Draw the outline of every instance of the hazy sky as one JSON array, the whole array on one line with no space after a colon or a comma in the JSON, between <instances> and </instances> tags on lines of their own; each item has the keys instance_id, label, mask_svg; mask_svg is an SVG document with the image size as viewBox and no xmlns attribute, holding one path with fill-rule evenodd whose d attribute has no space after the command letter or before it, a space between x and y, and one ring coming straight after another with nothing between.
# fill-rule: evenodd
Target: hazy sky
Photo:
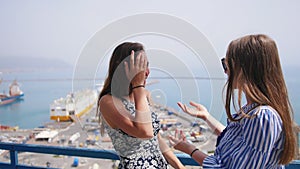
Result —
<instances>
[{"instance_id":1,"label":"hazy sky","mask_svg":"<svg viewBox=\"0 0 300 169\"><path fill-rule=\"evenodd\" d=\"M300 71L299 51L300 25L299 19L300 13L300 0L284 0L251 0L247 1L235 0L149 0L108 0L104 1L96 0L0 0L0 72L3 64L14 64L13 59L19 63L12 66L18 66L25 62L30 65L38 64L42 67L55 64L55 60L61 60L67 63L72 67L76 64L81 63L81 70L79 75L85 78L93 78L95 74L95 67L103 68L100 72L107 73L107 64L99 64L99 59L85 59L80 56L84 53L87 58L90 56L89 52L97 52L99 46L103 55L116 45L125 39L116 39L112 34L104 34L100 36L95 36L109 28L116 33L133 30L138 26L148 25L146 19L130 25L115 24L120 27L110 26L132 16L148 13L168 15L174 17L191 25L204 35L213 47L217 58L213 64L201 65L207 68L211 68L208 73L215 71L221 76L207 76L211 77L224 77L219 59L225 55L226 49L230 41L247 34L255 34L260 33L267 34L277 42L284 71L291 67L289 74L295 74L297 78ZM192 50L187 50L180 42L166 36L166 32L181 29L169 22L174 27L166 26L161 30L168 28L164 34L152 36L145 34L140 34L136 36L128 36L128 40L139 41L145 44L146 49L155 49L148 53L157 53L158 49L161 54L168 55L170 59L155 60L157 64L164 63L162 71L169 73L176 73L169 76L181 76L184 67L189 74L202 73L200 63L193 56ZM211 85L214 92L214 98L219 98L219 101L213 100L212 105L221 105L222 101L220 96L222 83L218 81L218 85ZM199 36L193 38L193 32L183 28L177 35L183 37L190 37L190 42L197 44ZM183 94L193 93L189 95L181 95L185 99L198 93L197 86L193 89L180 84ZM292 98L295 108L299 110L299 95L293 92ZM96 37L101 44L94 44L90 41ZM32 58L42 58L46 63L37 62ZM93 46L97 46L86 52L86 46ZM296 90L298 85L290 83ZM208 44L200 42L199 46ZM200 50L205 53L207 48ZM220 107L212 106L213 110ZM292 82L298 81L296 77ZM190 86L189 81L184 81ZM195 95L192 100L197 100ZM112 46L104 46L109 43ZM211 112L220 112L220 110Z\"/></svg>"},{"instance_id":2,"label":"hazy sky","mask_svg":"<svg viewBox=\"0 0 300 169\"><path fill-rule=\"evenodd\" d=\"M264 1L254 0L247 2L235 0L218 1L212 0L203 1L197 0L184 1L166 0L136 1L138 0L111 0L107 1L91 0L0 0L0 56L1 60L11 57L31 57L60 59L72 65L74 65L82 49L88 41L95 33L111 23L121 18L137 14L148 13L158 13L171 15L180 18L193 25L206 36L215 48L218 56L222 57L225 53L228 43L232 40L246 34L259 33L263 33L267 34L276 40L281 56L282 64L286 66L299 66L300 64L298 57L299 53L299 49L300 25L299 21L300 11L300 1L296 0L283 1L275 0ZM164 48L163 43L160 48ZM155 44L159 44L158 40Z\"/></svg>"}]
</instances>

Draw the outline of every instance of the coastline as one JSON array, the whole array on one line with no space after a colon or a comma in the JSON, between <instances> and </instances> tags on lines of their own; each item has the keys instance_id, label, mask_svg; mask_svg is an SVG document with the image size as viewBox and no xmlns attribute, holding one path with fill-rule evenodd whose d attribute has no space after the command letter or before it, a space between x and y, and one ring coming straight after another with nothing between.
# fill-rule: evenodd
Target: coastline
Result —
<instances>
[{"instance_id":1,"label":"coastline","mask_svg":"<svg viewBox=\"0 0 300 169\"><path fill-rule=\"evenodd\" d=\"M113 150L112 144L107 134L103 136L100 135L99 126L98 122L95 117L95 106L91 110L73 122L60 122L54 121L46 124L42 127L31 129L0 130L1 135L0 142L9 142L27 144L39 144L51 146L61 146L82 147L96 149ZM186 134L199 132L201 135L193 135L194 139L190 140L200 149L206 152L213 152L215 144L216 138L210 131L205 130L204 123L200 120L196 121L194 119L176 112L170 108L164 107L155 103L152 107L153 111L157 112L162 124L161 133L168 143L168 135L174 134L175 129L182 129ZM19 161L23 164L27 165L42 166L50 165L51 167L68 168L72 168L72 165L76 157L71 157L56 155L58 156L44 154L26 153L21 153ZM79 162L78 168L91 168L98 165L102 168L109 168L117 165L117 161L99 159L81 158L77 158ZM37 136L41 133L46 131L47 132L54 131L58 133L50 138L41 138L37 139ZM3 150L0 154L0 161L5 162L9 162L9 153ZM193 127L191 127L192 122L198 123ZM202 130L200 133L200 126L202 126ZM75 136L78 138L72 140ZM198 140L195 138L202 138Z\"/></svg>"}]
</instances>

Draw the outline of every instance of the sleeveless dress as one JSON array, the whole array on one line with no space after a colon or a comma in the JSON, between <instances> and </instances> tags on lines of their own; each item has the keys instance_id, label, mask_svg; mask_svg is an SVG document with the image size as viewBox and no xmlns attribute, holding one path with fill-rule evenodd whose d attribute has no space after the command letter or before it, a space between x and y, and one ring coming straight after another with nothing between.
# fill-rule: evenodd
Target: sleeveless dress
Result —
<instances>
[{"instance_id":1,"label":"sleeveless dress","mask_svg":"<svg viewBox=\"0 0 300 169\"><path fill-rule=\"evenodd\" d=\"M120 129L112 129L103 119L103 125L111 139L115 150L119 156L120 162L118 168L121 169L137 169L135 168L144 169L168 169L168 164L161 152L159 148L158 140L157 135L159 131L160 127L159 121L157 115L151 110L152 116L152 123L153 127L154 137L150 139L143 139L134 137L127 134ZM135 115L135 104L123 99L122 102L127 110L133 115Z\"/></svg>"}]
</instances>

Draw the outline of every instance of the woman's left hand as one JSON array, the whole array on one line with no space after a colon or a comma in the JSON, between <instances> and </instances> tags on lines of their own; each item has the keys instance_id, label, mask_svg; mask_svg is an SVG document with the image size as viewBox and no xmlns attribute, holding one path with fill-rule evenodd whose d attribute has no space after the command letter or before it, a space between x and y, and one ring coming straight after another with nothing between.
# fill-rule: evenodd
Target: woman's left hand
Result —
<instances>
[{"instance_id":1,"label":"woman's left hand","mask_svg":"<svg viewBox=\"0 0 300 169\"><path fill-rule=\"evenodd\" d=\"M175 130L175 136L169 136L169 141L171 145L172 146L176 149L183 152L186 152L187 149L186 148L188 147L189 143L188 143L184 134L182 130L181 129L178 133L178 130Z\"/></svg>"}]
</instances>

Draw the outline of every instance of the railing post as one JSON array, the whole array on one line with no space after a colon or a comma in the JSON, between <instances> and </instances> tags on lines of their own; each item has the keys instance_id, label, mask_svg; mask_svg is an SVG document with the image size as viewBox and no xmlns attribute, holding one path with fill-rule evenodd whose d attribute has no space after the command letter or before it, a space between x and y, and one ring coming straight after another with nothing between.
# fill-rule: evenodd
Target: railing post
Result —
<instances>
[{"instance_id":1,"label":"railing post","mask_svg":"<svg viewBox=\"0 0 300 169\"><path fill-rule=\"evenodd\" d=\"M11 166L14 168L16 168L18 164L18 152L14 150L10 150L10 154Z\"/></svg>"}]
</instances>

